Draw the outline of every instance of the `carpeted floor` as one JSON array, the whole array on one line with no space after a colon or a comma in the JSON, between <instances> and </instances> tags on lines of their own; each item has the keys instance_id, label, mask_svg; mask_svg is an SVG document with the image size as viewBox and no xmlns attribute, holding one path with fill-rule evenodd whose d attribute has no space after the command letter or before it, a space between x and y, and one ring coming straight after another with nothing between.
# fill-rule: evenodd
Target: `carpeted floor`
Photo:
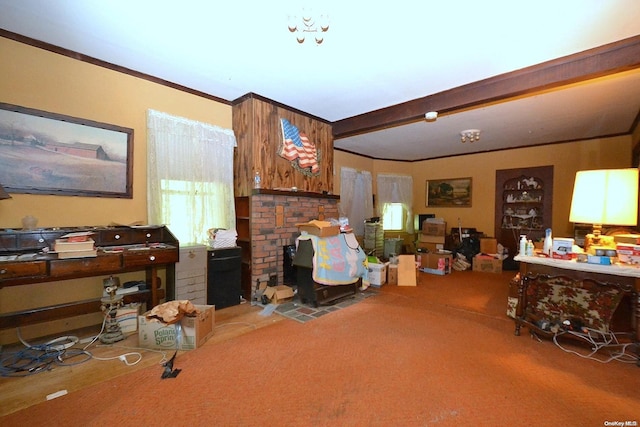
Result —
<instances>
[{"instance_id":1,"label":"carpeted floor","mask_svg":"<svg viewBox=\"0 0 640 427\"><path fill-rule=\"evenodd\" d=\"M495 426L507 425L548 426L598 426L640 421L640 368L618 362L604 364L563 352L551 342L531 339L526 332L520 337L513 336L514 322L505 315L509 273L499 275L471 272L456 272L448 276L425 276L417 287L383 286L376 296L306 323L286 320L224 342L207 342L202 348L181 354L174 366L183 370L176 379L161 380L157 366L146 368L0 418L2 426L43 425L101 426L107 424L126 426L168 424L198 426Z\"/></svg>"}]
</instances>

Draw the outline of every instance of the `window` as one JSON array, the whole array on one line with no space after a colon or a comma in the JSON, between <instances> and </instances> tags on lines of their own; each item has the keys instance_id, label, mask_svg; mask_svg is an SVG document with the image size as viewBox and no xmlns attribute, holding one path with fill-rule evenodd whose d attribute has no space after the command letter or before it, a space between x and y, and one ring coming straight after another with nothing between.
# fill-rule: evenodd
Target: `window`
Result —
<instances>
[{"instance_id":1,"label":"window","mask_svg":"<svg viewBox=\"0 0 640 427\"><path fill-rule=\"evenodd\" d=\"M383 230L388 231L400 231L404 230L405 217L404 213L404 209L402 203L387 203L384 208L384 212L382 221L383 225Z\"/></svg>"},{"instance_id":2,"label":"window","mask_svg":"<svg viewBox=\"0 0 640 427\"><path fill-rule=\"evenodd\" d=\"M378 213L383 218L383 230L402 231L411 234L414 232L413 227L413 208L412 204L413 196L413 191L412 176L389 174L378 174L377 178L378 200Z\"/></svg>"},{"instance_id":3,"label":"window","mask_svg":"<svg viewBox=\"0 0 640 427\"><path fill-rule=\"evenodd\" d=\"M182 244L206 243L208 239L208 228L235 229L235 212L233 188L233 152L236 142L232 131L206 124L149 110L148 118L148 222L156 224L165 224Z\"/></svg>"}]
</instances>

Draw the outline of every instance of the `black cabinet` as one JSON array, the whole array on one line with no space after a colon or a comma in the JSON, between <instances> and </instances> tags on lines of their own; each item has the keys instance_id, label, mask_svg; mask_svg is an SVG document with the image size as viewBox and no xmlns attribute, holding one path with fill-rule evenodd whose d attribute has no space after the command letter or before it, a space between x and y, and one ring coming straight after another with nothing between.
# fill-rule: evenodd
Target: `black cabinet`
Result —
<instances>
[{"instance_id":1,"label":"black cabinet","mask_svg":"<svg viewBox=\"0 0 640 427\"><path fill-rule=\"evenodd\" d=\"M207 256L207 304L214 305L216 309L220 309L239 304L241 300L242 291L241 286L242 250L239 246L234 248L216 249L209 249Z\"/></svg>"}]
</instances>

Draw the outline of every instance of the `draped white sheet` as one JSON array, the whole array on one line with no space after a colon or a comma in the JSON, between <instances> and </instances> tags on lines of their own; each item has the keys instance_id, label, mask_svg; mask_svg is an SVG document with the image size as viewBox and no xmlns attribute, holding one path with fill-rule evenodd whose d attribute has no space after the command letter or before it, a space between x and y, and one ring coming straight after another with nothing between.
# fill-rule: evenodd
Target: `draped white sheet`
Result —
<instances>
[{"instance_id":1,"label":"draped white sheet","mask_svg":"<svg viewBox=\"0 0 640 427\"><path fill-rule=\"evenodd\" d=\"M166 224L182 245L192 243L206 243L208 239L207 229L214 228L235 230L235 213L233 183L233 158L236 141L233 131L209 124L169 115L158 111L148 110L147 119L147 185L148 221L153 224Z\"/></svg>"},{"instance_id":2,"label":"draped white sheet","mask_svg":"<svg viewBox=\"0 0 640 427\"><path fill-rule=\"evenodd\" d=\"M384 211L389 203L401 203L406 213L406 218L404 230L410 234L414 232L413 205L413 182L411 176L391 174L377 174L377 180L378 208L380 217L384 217Z\"/></svg>"},{"instance_id":3,"label":"draped white sheet","mask_svg":"<svg viewBox=\"0 0 640 427\"><path fill-rule=\"evenodd\" d=\"M352 168L342 167L341 172L340 205L340 214L349 218L349 224L354 231L354 234L360 236L364 235L364 220L373 216L373 204L372 177L370 172L366 171L358 171Z\"/></svg>"}]
</instances>

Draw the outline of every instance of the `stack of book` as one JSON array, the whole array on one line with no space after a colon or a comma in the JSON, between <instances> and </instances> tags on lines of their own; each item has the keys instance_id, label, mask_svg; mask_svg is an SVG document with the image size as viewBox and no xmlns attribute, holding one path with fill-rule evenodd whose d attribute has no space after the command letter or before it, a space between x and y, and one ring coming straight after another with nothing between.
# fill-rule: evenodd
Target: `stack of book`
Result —
<instances>
[{"instance_id":1,"label":"stack of book","mask_svg":"<svg viewBox=\"0 0 640 427\"><path fill-rule=\"evenodd\" d=\"M92 232L78 232L66 234L55 240L53 251L57 253L59 259L93 257L97 257L97 251L95 248L95 241L91 238Z\"/></svg>"}]
</instances>

